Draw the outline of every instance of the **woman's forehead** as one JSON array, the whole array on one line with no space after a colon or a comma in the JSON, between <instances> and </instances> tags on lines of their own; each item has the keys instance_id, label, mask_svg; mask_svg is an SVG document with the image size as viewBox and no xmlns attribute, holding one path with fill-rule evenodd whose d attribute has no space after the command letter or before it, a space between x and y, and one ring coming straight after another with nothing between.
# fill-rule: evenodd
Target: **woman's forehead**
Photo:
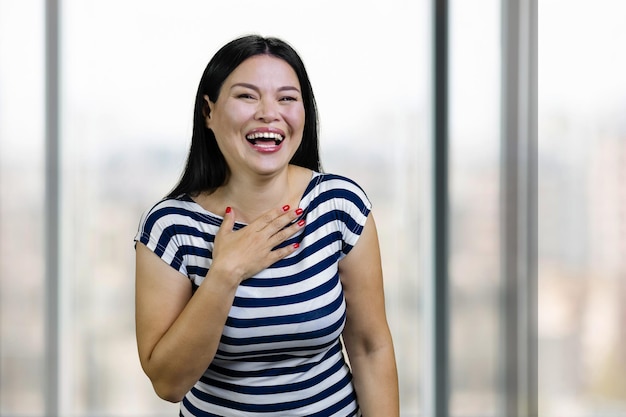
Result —
<instances>
[{"instance_id":1,"label":"woman's forehead","mask_svg":"<svg viewBox=\"0 0 626 417\"><path fill-rule=\"evenodd\" d=\"M295 71L288 62L281 58L276 57L272 55L255 55L243 61L225 80L225 84L233 84L243 82L274 84L287 83L299 89L299 80Z\"/></svg>"}]
</instances>

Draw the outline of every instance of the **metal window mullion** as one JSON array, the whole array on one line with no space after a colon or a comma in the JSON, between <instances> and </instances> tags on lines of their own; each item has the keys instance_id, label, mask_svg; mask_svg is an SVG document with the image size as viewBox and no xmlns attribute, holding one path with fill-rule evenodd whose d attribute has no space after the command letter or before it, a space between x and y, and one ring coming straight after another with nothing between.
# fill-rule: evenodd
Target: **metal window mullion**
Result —
<instances>
[{"instance_id":1,"label":"metal window mullion","mask_svg":"<svg viewBox=\"0 0 626 417\"><path fill-rule=\"evenodd\" d=\"M525 123L526 134L525 193L525 222L524 261L526 277L525 288L526 292L525 311L520 312L523 316L524 343L525 360L523 368L525 378L521 381L524 385L523 396L524 412L527 417L538 417L538 385L537 328L538 232L538 224L537 220L538 210L538 150L537 146L538 134L537 116L538 112L537 96L538 92L537 65L538 44L537 31L537 0L528 0L524 3L523 18L523 50L525 62L522 88L525 93L523 119Z\"/></svg>"},{"instance_id":2,"label":"metal window mullion","mask_svg":"<svg viewBox=\"0 0 626 417\"><path fill-rule=\"evenodd\" d=\"M517 148L519 140L518 119L518 37L517 0L502 0L502 103L501 200L502 266L503 292L502 351L501 373L503 385L501 413L511 417L518 417L518 374L517 365L519 353L517 313L518 307L517 284L519 275L517 270L518 254L517 246L518 228L518 167Z\"/></svg>"},{"instance_id":3,"label":"metal window mullion","mask_svg":"<svg viewBox=\"0 0 626 417\"><path fill-rule=\"evenodd\" d=\"M45 242L45 285L46 289L45 300L45 376L45 410L47 416L59 416L59 408L59 284L59 130L59 35L58 0L46 0L45 5Z\"/></svg>"},{"instance_id":4,"label":"metal window mullion","mask_svg":"<svg viewBox=\"0 0 626 417\"><path fill-rule=\"evenodd\" d=\"M528 148L528 199L527 203L528 223L527 257L528 267L528 301L526 318L528 322L527 356L528 360L528 376L527 383L528 401L528 417L538 417L539 413L538 394L538 267L538 0L530 0L528 10L528 101L527 105L528 117L528 133L529 137Z\"/></svg>"},{"instance_id":5,"label":"metal window mullion","mask_svg":"<svg viewBox=\"0 0 626 417\"><path fill-rule=\"evenodd\" d=\"M426 409L426 416L449 417L449 377L450 373L449 358L449 276L448 271L449 249L449 196L448 173L448 147L449 143L448 112L449 54L448 50L449 28L449 9L447 0L434 0L433 5L433 77L434 81L433 102L434 107L433 130L433 269L430 286L431 308L430 324L431 328L430 357L432 364L430 370L430 377L425 384L432 384L431 396L425 400L430 403Z\"/></svg>"},{"instance_id":6,"label":"metal window mullion","mask_svg":"<svg viewBox=\"0 0 626 417\"><path fill-rule=\"evenodd\" d=\"M502 137L501 182L502 267L503 285L502 364L503 399L502 414L513 417L528 417L537 415L536 330L536 301L537 201L536 128L537 96L536 55L537 51L536 22L536 0L502 0Z\"/></svg>"}]
</instances>

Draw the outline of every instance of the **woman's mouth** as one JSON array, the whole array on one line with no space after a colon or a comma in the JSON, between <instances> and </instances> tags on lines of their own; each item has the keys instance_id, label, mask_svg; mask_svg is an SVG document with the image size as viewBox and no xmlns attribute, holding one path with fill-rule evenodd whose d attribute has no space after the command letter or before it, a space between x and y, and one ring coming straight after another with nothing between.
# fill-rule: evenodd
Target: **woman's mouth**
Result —
<instances>
[{"instance_id":1,"label":"woman's mouth","mask_svg":"<svg viewBox=\"0 0 626 417\"><path fill-rule=\"evenodd\" d=\"M257 132L246 135L246 139L247 141L254 145L261 146L279 146L284 139L284 136L278 133L272 132Z\"/></svg>"}]
</instances>

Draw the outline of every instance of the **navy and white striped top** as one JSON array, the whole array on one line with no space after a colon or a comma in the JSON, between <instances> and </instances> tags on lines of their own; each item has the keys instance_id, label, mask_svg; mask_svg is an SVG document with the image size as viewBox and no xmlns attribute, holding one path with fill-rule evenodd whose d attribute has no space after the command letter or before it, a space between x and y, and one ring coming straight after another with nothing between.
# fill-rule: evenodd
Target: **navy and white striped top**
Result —
<instances>
[{"instance_id":1,"label":"navy and white striped top","mask_svg":"<svg viewBox=\"0 0 626 417\"><path fill-rule=\"evenodd\" d=\"M337 175L313 173L299 205L304 211L306 225L284 245L300 242L299 250L241 283L236 293L215 358L203 376L181 402L180 416L359 416L351 375L343 355L340 339L346 316L346 307L338 271L338 263L357 242L372 205L363 190L351 180ZM175 269L188 276L195 288L201 284L211 264L214 238L223 218L207 211L187 196L176 199L165 199L144 214L135 240L140 241ZM235 229L246 226L236 222Z\"/></svg>"}]
</instances>

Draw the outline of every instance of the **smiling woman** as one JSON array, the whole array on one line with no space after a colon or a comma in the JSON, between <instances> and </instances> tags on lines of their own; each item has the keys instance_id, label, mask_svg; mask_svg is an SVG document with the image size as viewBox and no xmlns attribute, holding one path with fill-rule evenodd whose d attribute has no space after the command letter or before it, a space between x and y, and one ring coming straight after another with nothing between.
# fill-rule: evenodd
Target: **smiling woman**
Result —
<instances>
[{"instance_id":1,"label":"smiling woman","mask_svg":"<svg viewBox=\"0 0 626 417\"><path fill-rule=\"evenodd\" d=\"M136 239L136 327L140 362L160 398L180 404L181 416L227 415L326 416L399 416L399 394L394 349L386 317L380 252L371 204L362 188L346 177L320 173L317 146L317 116L313 93L301 60L290 46L279 39L245 36L223 46L210 61L198 88L194 130L188 163L181 182L169 196L145 212ZM222 164L219 178L212 178L207 160Z\"/></svg>"},{"instance_id":2,"label":"smiling woman","mask_svg":"<svg viewBox=\"0 0 626 417\"><path fill-rule=\"evenodd\" d=\"M224 81L218 99L214 103L207 95L203 96L208 106L206 110L206 127L212 131L225 158L229 169L228 181L237 181L237 176L247 170L254 170L262 175L274 175L276 170L285 169L301 144L304 126L305 112L300 92L300 83L294 70L285 60L268 55L258 55L246 59Z\"/></svg>"}]
</instances>

